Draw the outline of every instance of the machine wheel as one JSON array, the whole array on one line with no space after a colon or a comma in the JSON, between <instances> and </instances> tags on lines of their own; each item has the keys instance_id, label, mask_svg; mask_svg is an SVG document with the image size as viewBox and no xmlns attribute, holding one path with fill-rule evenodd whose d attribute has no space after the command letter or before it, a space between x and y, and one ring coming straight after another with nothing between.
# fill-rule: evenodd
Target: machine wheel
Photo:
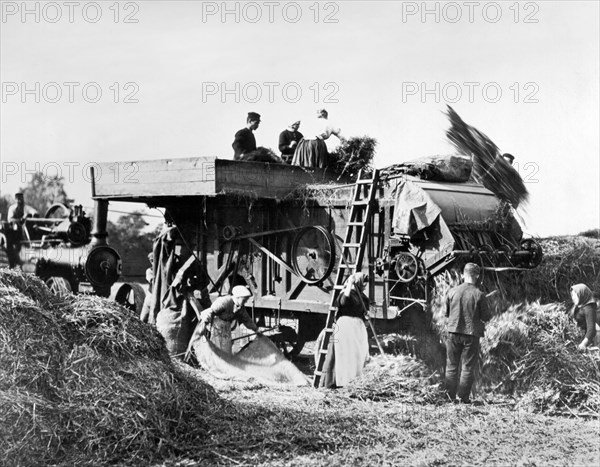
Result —
<instances>
[{"instance_id":1,"label":"machine wheel","mask_svg":"<svg viewBox=\"0 0 600 467\"><path fill-rule=\"evenodd\" d=\"M395 270L398 277L399 281L406 283L413 281L416 277L419 271L419 265L417 257L412 254L408 252L400 252L394 257L395 263Z\"/></svg>"},{"instance_id":2,"label":"machine wheel","mask_svg":"<svg viewBox=\"0 0 600 467\"><path fill-rule=\"evenodd\" d=\"M292 265L297 274L301 277L303 281L309 284L318 284L325 280L331 273L335 265L336 255L336 249L335 240L328 230L321 226L311 226L301 229L294 239L291 251L291 255Z\"/></svg>"},{"instance_id":3,"label":"machine wheel","mask_svg":"<svg viewBox=\"0 0 600 467\"><path fill-rule=\"evenodd\" d=\"M52 293L58 296L62 296L67 295L72 292L72 288L69 281L63 277L57 276L52 276L45 280L45 282Z\"/></svg>"},{"instance_id":4,"label":"machine wheel","mask_svg":"<svg viewBox=\"0 0 600 467\"><path fill-rule=\"evenodd\" d=\"M56 203L51 206L45 213L45 218L54 218L58 219L65 218L69 217L71 211L65 204L61 203Z\"/></svg>"},{"instance_id":5,"label":"machine wheel","mask_svg":"<svg viewBox=\"0 0 600 467\"><path fill-rule=\"evenodd\" d=\"M119 288L115 296L115 301L126 308L135 313L139 316L142 310L146 294L143 287L139 284L135 283L124 283Z\"/></svg>"},{"instance_id":6,"label":"machine wheel","mask_svg":"<svg viewBox=\"0 0 600 467\"><path fill-rule=\"evenodd\" d=\"M538 266L541 262L543 257L543 252L541 247L539 243L534 239L530 238L531 239L525 239L521 241L521 249L529 252L530 256L526 262L522 265L528 268L534 268Z\"/></svg>"}]
</instances>

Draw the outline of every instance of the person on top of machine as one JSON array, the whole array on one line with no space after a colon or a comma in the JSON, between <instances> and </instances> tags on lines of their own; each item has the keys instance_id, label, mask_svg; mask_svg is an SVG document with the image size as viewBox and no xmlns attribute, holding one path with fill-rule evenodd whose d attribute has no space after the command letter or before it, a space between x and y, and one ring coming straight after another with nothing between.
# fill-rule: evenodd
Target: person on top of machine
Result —
<instances>
[{"instance_id":1,"label":"person on top of machine","mask_svg":"<svg viewBox=\"0 0 600 467\"><path fill-rule=\"evenodd\" d=\"M298 120L291 123L288 128L282 131L279 136L278 146L281 153L281 157L286 164L291 164L297 145L303 138L303 134L298 131L301 122Z\"/></svg>"},{"instance_id":2,"label":"person on top of machine","mask_svg":"<svg viewBox=\"0 0 600 467\"><path fill-rule=\"evenodd\" d=\"M327 166L328 153L327 146L325 142L331 135L335 135L341 142L345 141L340 128L333 124L328 118L328 112L324 109L318 109L316 118L308 121L308 125L304 137L298 144L293 156L292 165L323 168Z\"/></svg>"},{"instance_id":3,"label":"person on top of machine","mask_svg":"<svg viewBox=\"0 0 600 467\"><path fill-rule=\"evenodd\" d=\"M244 155L254 151L257 149L256 142L253 132L259 127L261 120L260 114L253 112L249 112L247 116L247 125L236 133L232 145L234 152L233 160L238 160L242 159Z\"/></svg>"}]
</instances>

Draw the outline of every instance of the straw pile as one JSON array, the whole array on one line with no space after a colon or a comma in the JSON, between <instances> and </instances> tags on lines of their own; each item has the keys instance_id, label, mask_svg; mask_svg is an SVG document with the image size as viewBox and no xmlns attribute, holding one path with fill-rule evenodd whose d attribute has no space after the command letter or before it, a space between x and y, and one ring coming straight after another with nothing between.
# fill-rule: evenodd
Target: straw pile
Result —
<instances>
[{"instance_id":1,"label":"straw pile","mask_svg":"<svg viewBox=\"0 0 600 467\"><path fill-rule=\"evenodd\" d=\"M460 153L472 158L474 178L495 194L501 199L508 201L516 208L521 203L527 201L528 192L523 181L517 171L503 159L498 148L485 134L465 123L452 107L448 106L447 113L451 126L446 133L448 138Z\"/></svg>"},{"instance_id":2,"label":"straw pile","mask_svg":"<svg viewBox=\"0 0 600 467\"><path fill-rule=\"evenodd\" d=\"M392 400L397 401L418 403L433 402L439 399L441 395L438 389L430 383L437 381L438 374L430 369L421 361L406 355L391 356L387 355L378 355L371 358L366 366L362 375L343 388L343 392L352 398L363 400L380 401Z\"/></svg>"},{"instance_id":3,"label":"straw pile","mask_svg":"<svg viewBox=\"0 0 600 467\"><path fill-rule=\"evenodd\" d=\"M50 464L97 465L119 462L130 464L193 450L195 443L206 435L213 404L219 405L218 398L211 388L200 381L186 376L170 362L162 337L151 327L141 322L127 310L101 298L80 296L54 297L39 279L12 271L1 271L0 280L0 465L46 465Z\"/></svg>"},{"instance_id":4,"label":"straw pile","mask_svg":"<svg viewBox=\"0 0 600 467\"><path fill-rule=\"evenodd\" d=\"M250 152L243 155L240 160L244 161L253 162L285 163L283 161L272 149L264 147L259 147L255 150Z\"/></svg>"},{"instance_id":5,"label":"straw pile","mask_svg":"<svg viewBox=\"0 0 600 467\"><path fill-rule=\"evenodd\" d=\"M541 264L533 270L524 272L506 283L506 295L513 300L528 301L534 301L539 299L542 303L570 301L570 288L573 284L584 283L590 287L595 293L600 293L600 240L581 236L563 236L561 237L551 237L539 241L545 255ZM516 291L520 294L515 298L511 293Z\"/></svg>"},{"instance_id":6,"label":"straw pile","mask_svg":"<svg viewBox=\"0 0 600 467\"><path fill-rule=\"evenodd\" d=\"M582 334L570 317L570 313L562 303L541 304L537 302L507 305L505 300L490 300L494 317L486 325L485 337L481 340L479 389L503 393L521 397L521 404L528 409L553 413L596 414L600 412L600 357L598 352L581 353L575 348L582 338ZM447 336L444 302L448 289L460 282L458 273L448 271L435 278L436 288L430 306L433 327L443 342Z\"/></svg>"},{"instance_id":7,"label":"straw pile","mask_svg":"<svg viewBox=\"0 0 600 467\"><path fill-rule=\"evenodd\" d=\"M486 387L496 388L508 393L524 395L521 404L537 411L585 415L597 415L600 411L600 357L598 352L579 353L576 348L582 337L580 331L572 321L569 313L562 304L541 305L537 303L515 305L504 313L493 318L487 325L486 337L482 341L482 382Z\"/></svg>"},{"instance_id":8,"label":"straw pile","mask_svg":"<svg viewBox=\"0 0 600 467\"><path fill-rule=\"evenodd\" d=\"M354 180L356 179L360 170L364 169L368 171L372 170L373 166L372 162L376 152L377 140L366 135L361 137L353 137L344 140L335 152L329 154L327 167L340 177L346 176Z\"/></svg>"}]
</instances>

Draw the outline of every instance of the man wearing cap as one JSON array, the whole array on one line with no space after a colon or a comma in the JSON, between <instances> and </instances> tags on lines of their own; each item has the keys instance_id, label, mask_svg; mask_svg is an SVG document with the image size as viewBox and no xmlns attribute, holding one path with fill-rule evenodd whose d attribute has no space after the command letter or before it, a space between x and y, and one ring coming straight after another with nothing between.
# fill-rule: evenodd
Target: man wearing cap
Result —
<instances>
[{"instance_id":1,"label":"man wearing cap","mask_svg":"<svg viewBox=\"0 0 600 467\"><path fill-rule=\"evenodd\" d=\"M261 117L258 113L252 112L248 112L246 127L240 130L235 134L234 141L232 144L234 151L234 160L240 160L243 155L251 152L257 150L256 141L253 132L255 130L259 127Z\"/></svg>"},{"instance_id":2,"label":"man wearing cap","mask_svg":"<svg viewBox=\"0 0 600 467\"><path fill-rule=\"evenodd\" d=\"M503 159L510 165L512 166L515 158L512 154L508 153L503 153L505 154L502 154Z\"/></svg>"},{"instance_id":3,"label":"man wearing cap","mask_svg":"<svg viewBox=\"0 0 600 467\"><path fill-rule=\"evenodd\" d=\"M7 213L8 220L12 222L18 222L22 221L26 217L30 217L38 214L36 210L30 206L25 204L24 200L24 196L22 192L19 192L15 194L16 203L10 206Z\"/></svg>"},{"instance_id":4,"label":"man wearing cap","mask_svg":"<svg viewBox=\"0 0 600 467\"><path fill-rule=\"evenodd\" d=\"M298 131L301 121L293 121L288 128L280 133L278 146L281 153L282 158L287 164L291 164L294 153L298 144L303 137L302 133Z\"/></svg>"},{"instance_id":5,"label":"man wearing cap","mask_svg":"<svg viewBox=\"0 0 600 467\"><path fill-rule=\"evenodd\" d=\"M446 302L446 316L448 320L448 337L446 345L447 357L445 378L447 394L453 402L457 395L459 400L464 403L470 403L470 396L478 360L479 344L480 337L484 336L484 321L488 321L491 317L485 294L476 285L480 272L480 267L474 263L467 263L462 274L464 282L448 291ZM461 369L460 381L458 381L458 369L460 363Z\"/></svg>"},{"instance_id":6,"label":"man wearing cap","mask_svg":"<svg viewBox=\"0 0 600 467\"><path fill-rule=\"evenodd\" d=\"M232 293L233 294L217 298L214 303L200 314L200 322L195 334L202 336L206 335L208 325L212 325L210 339L219 349L232 353L231 325L234 320L241 323L250 330L259 333L258 327L247 312L244 305L251 296L251 293L247 287L238 285L233 288Z\"/></svg>"}]
</instances>

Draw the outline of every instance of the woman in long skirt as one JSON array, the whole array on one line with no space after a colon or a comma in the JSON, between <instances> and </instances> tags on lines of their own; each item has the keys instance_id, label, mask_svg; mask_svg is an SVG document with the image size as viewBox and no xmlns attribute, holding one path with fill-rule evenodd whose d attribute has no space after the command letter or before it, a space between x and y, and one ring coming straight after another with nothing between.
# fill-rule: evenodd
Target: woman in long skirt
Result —
<instances>
[{"instance_id":1,"label":"woman in long skirt","mask_svg":"<svg viewBox=\"0 0 600 467\"><path fill-rule=\"evenodd\" d=\"M294 154L292 165L307 167L325 168L327 166L328 152L327 147L325 142L332 134L336 136L342 141L341 130L328 121L328 113L324 108L317 111L317 120L307 124L308 128L303 139L299 142Z\"/></svg>"},{"instance_id":2,"label":"woman in long skirt","mask_svg":"<svg viewBox=\"0 0 600 467\"><path fill-rule=\"evenodd\" d=\"M368 339L364 320L365 312L369 305L369 299L364 293L369 277L363 273L355 273L348 278L338 298L338 311L328 354L323 369L324 377L322 381L322 387L341 387L346 385L361 374L369 356ZM320 348L320 342L323 332L318 340L316 348Z\"/></svg>"}]
</instances>

